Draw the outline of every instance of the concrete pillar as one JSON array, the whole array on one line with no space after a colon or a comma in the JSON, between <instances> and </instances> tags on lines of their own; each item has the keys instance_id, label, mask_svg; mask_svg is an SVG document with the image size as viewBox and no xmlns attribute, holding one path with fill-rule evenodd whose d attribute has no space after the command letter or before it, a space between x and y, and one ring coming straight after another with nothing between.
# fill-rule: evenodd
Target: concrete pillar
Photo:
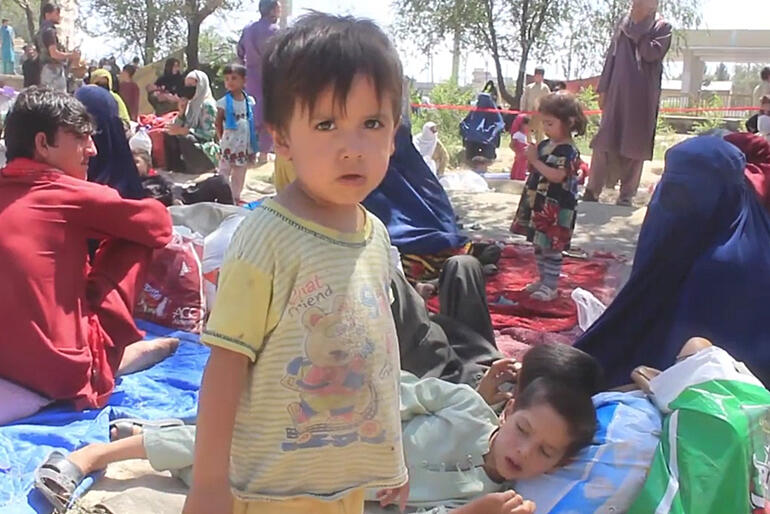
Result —
<instances>
[{"instance_id":1,"label":"concrete pillar","mask_svg":"<svg viewBox=\"0 0 770 514\"><path fill-rule=\"evenodd\" d=\"M699 96L704 75L705 63L690 50L683 50L683 65L682 92L688 94L692 100L696 100Z\"/></svg>"},{"instance_id":2,"label":"concrete pillar","mask_svg":"<svg viewBox=\"0 0 770 514\"><path fill-rule=\"evenodd\" d=\"M279 25L282 28L286 28L288 24L288 19L292 13L292 0L281 0L281 15Z\"/></svg>"}]
</instances>

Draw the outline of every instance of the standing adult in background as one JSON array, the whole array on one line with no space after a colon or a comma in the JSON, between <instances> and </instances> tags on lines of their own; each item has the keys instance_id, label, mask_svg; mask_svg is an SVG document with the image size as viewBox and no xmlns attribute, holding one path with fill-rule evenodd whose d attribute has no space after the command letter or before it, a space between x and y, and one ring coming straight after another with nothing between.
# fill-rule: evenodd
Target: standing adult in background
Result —
<instances>
[{"instance_id":1,"label":"standing adult in background","mask_svg":"<svg viewBox=\"0 0 770 514\"><path fill-rule=\"evenodd\" d=\"M24 55L22 65L22 73L24 78L23 87L25 88L34 85L40 85L40 65L37 52L32 44L26 44L24 47Z\"/></svg>"},{"instance_id":2,"label":"standing adult in background","mask_svg":"<svg viewBox=\"0 0 770 514\"><path fill-rule=\"evenodd\" d=\"M9 19L2 19L2 24L0 27L0 54L2 58L2 74L11 75L15 73L15 60L13 40L15 36L13 28L9 24Z\"/></svg>"},{"instance_id":3,"label":"standing adult in background","mask_svg":"<svg viewBox=\"0 0 770 514\"><path fill-rule=\"evenodd\" d=\"M534 81L525 87L520 102L521 110L530 113L530 129L529 138L531 143L538 143L544 139L544 134L542 120L538 111L540 100L544 97L551 93L549 86L544 83L544 77L545 71L543 67L538 66L535 70Z\"/></svg>"},{"instance_id":4,"label":"standing adult in background","mask_svg":"<svg viewBox=\"0 0 770 514\"><path fill-rule=\"evenodd\" d=\"M672 27L657 14L658 0L633 0L631 11L621 23L610 46L598 88L600 106L603 110L600 128L591 145L593 151L589 182L582 201L597 202L609 176L618 176L621 182L620 195L617 205L630 206L639 186L644 161L652 159L660 98L663 60L670 47L672 39Z\"/></svg>"},{"instance_id":5,"label":"standing adult in background","mask_svg":"<svg viewBox=\"0 0 770 514\"><path fill-rule=\"evenodd\" d=\"M254 121L258 132L259 148L258 163L263 164L267 162L269 152L273 151L273 140L264 123L263 113L262 76L262 58L268 40L277 32L279 28L277 23L281 14L281 3L277 0L260 0L259 7L261 19L246 26L243 30L237 49L238 59L247 67L246 88L247 94L253 97L256 103L256 108L254 114Z\"/></svg>"},{"instance_id":6,"label":"standing adult in background","mask_svg":"<svg viewBox=\"0 0 770 514\"><path fill-rule=\"evenodd\" d=\"M69 62L78 62L81 54L77 51L67 52L64 47L59 41L56 26L61 20L60 7L52 3L46 3L43 8L43 20L36 38L37 49L41 66L41 74L40 81L41 85L58 91L67 92L67 83L65 73L65 65Z\"/></svg>"},{"instance_id":7,"label":"standing adult in background","mask_svg":"<svg viewBox=\"0 0 770 514\"><path fill-rule=\"evenodd\" d=\"M770 66L768 67L764 67L761 71L761 83L754 88L753 94L754 106L760 106L763 97L770 94Z\"/></svg>"}]
</instances>

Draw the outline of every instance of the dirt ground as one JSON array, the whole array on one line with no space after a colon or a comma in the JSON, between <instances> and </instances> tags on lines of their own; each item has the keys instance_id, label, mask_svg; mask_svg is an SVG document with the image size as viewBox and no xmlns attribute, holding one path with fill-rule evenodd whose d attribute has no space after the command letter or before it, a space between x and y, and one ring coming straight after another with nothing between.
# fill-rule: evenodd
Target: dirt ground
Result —
<instances>
[{"instance_id":1,"label":"dirt ground","mask_svg":"<svg viewBox=\"0 0 770 514\"><path fill-rule=\"evenodd\" d=\"M577 228L573 239L574 245L590 253L596 251L611 252L626 260L625 273L627 277L636 247L637 236L645 215L652 188L658 182L663 166L662 162L646 163L641 186L633 208L614 206L618 191L606 190L602 198L605 203L579 205ZM127 461L109 467L104 478L98 481L81 502L86 506L92 506L103 501L112 502L111 512L118 514L141 512L152 512L156 514L180 513L184 498L184 486L167 473L157 473L150 468L146 461ZM479 229L467 231L472 238L491 239L513 242L523 240L518 236L512 236L508 230L520 198L522 184L509 181L490 181L492 189L486 193L449 195L462 224L467 229L478 224ZM271 194L275 191L270 182L273 169L272 163L249 170L244 200L251 201ZM507 172L512 164L513 154L507 147L499 152L500 160L491 168L490 172ZM383 510L375 505L368 505L366 514L378 514L398 512L392 509ZM190 176L180 176L176 180L187 180Z\"/></svg>"}]
</instances>

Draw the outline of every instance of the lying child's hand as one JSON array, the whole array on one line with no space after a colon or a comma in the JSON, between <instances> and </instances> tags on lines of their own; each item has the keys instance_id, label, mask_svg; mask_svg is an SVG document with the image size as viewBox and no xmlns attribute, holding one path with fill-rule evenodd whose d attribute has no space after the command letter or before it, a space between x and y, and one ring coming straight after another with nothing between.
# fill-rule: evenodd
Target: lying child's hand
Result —
<instances>
[{"instance_id":1,"label":"lying child's hand","mask_svg":"<svg viewBox=\"0 0 770 514\"><path fill-rule=\"evenodd\" d=\"M477 391L490 406L511 399L513 396L511 392L500 391L500 386L505 383L516 381L521 364L514 359L506 358L494 362L480 381L477 387Z\"/></svg>"},{"instance_id":2,"label":"lying child's hand","mask_svg":"<svg viewBox=\"0 0 770 514\"><path fill-rule=\"evenodd\" d=\"M451 513L460 512L463 514L534 514L535 510L535 504L531 501L525 500L513 490L509 490L504 492L488 494L468 504L464 507Z\"/></svg>"},{"instance_id":3,"label":"lying child's hand","mask_svg":"<svg viewBox=\"0 0 770 514\"><path fill-rule=\"evenodd\" d=\"M391 504L393 504L397 501L399 506L399 510L403 513L405 510L409 494L409 483L408 480L405 484L398 488L392 489L384 489L377 492L376 497L379 501L381 507L386 507Z\"/></svg>"}]
</instances>

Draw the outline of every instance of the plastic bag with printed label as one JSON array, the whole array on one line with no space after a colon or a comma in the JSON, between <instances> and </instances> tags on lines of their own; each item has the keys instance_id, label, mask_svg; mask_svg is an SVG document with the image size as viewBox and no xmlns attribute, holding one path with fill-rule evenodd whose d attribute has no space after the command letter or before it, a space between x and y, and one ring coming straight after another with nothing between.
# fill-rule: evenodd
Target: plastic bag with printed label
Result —
<instances>
[{"instance_id":1,"label":"plastic bag with printed label","mask_svg":"<svg viewBox=\"0 0 770 514\"><path fill-rule=\"evenodd\" d=\"M135 311L136 317L171 328L190 332L199 333L204 320L206 307L203 286L202 258L203 254L203 237L184 227L175 226L172 240L163 248L156 250L148 270L145 285L137 303Z\"/></svg>"}]
</instances>

